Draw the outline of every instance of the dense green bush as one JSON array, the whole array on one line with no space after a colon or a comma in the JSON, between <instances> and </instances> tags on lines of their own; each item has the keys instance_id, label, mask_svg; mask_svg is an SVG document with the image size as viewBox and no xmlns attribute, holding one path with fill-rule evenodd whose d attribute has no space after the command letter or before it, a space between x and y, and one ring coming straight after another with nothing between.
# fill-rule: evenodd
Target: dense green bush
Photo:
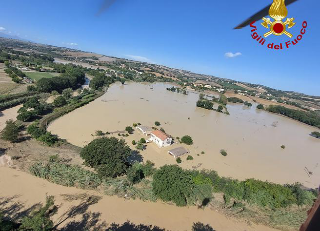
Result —
<instances>
[{"instance_id":1,"label":"dense green bush","mask_svg":"<svg viewBox=\"0 0 320 231\"><path fill-rule=\"evenodd\" d=\"M134 184L138 183L144 178L144 174L139 163L135 163L134 165L130 167L127 171L127 178L129 181L130 182Z\"/></svg>"},{"instance_id":2,"label":"dense green bush","mask_svg":"<svg viewBox=\"0 0 320 231\"><path fill-rule=\"evenodd\" d=\"M165 201L170 201L174 202L177 206L185 206L188 204L197 204L201 206L205 206L211 199L213 190L212 183L210 179L196 171L192 171L184 170L176 165L166 165L157 170L153 177L153 191L155 196Z\"/></svg>"},{"instance_id":3,"label":"dense green bush","mask_svg":"<svg viewBox=\"0 0 320 231\"><path fill-rule=\"evenodd\" d=\"M101 184L101 180L98 175L90 171L84 169L79 166L64 164L66 163L61 163L55 158L51 158L51 162L45 164L40 162L33 164L30 168L30 172L35 176L49 180L51 182L61 185L71 187L78 187L84 189L92 189L96 188Z\"/></svg>"},{"instance_id":4,"label":"dense green bush","mask_svg":"<svg viewBox=\"0 0 320 231\"><path fill-rule=\"evenodd\" d=\"M23 104L23 107L18 110L18 114L19 113L17 117L18 120L26 122L27 121L31 121L37 118L38 116L46 114L52 111L52 109L48 104L44 103L40 103L38 98L37 97L33 97L29 99Z\"/></svg>"},{"instance_id":5,"label":"dense green bush","mask_svg":"<svg viewBox=\"0 0 320 231\"><path fill-rule=\"evenodd\" d=\"M39 122L36 122L28 126L27 131L32 137L33 138L38 139L38 138L46 133L46 130L42 128L39 128L38 123Z\"/></svg>"},{"instance_id":6,"label":"dense green bush","mask_svg":"<svg viewBox=\"0 0 320 231\"><path fill-rule=\"evenodd\" d=\"M188 135L186 135L181 138L181 143L184 143L188 145L192 145L193 143L193 139Z\"/></svg>"},{"instance_id":7,"label":"dense green bush","mask_svg":"<svg viewBox=\"0 0 320 231\"><path fill-rule=\"evenodd\" d=\"M39 123L37 122L34 123L28 126L27 131L31 136L31 137L40 141L49 146L53 146L55 144L59 141L59 138L55 135L54 135L49 132L48 132L43 128L39 127Z\"/></svg>"},{"instance_id":8,"label":"dense green bush","mask_svg":"<svg viewBox=\"0 0 320 231\"><path fill-rule=\"evenodd\" d=\"M227 156L227 152L223 149L221 150L220 151L221 155L226 156Z\"/></svg>"},{"instance_id":9,"label":"dense green bush","mask_svg":"<svg viewBox=\"0 0 320 231\"><path fill-rule=\"evenodd\" d=\"M258 106L257 104L257 109L263 110L264 108L265 107L261 104L259 104Z\"/></svg>"},{"instance_id":10,"label":"dense green bush","mask_svg":"<svg viewBox=\"0 0 320 231\"><path fill-rule=\"evenodd\" d=\"M243 103L245 102L241 99L236 97L230 97L229 99L228 97L228 102L235 103Z\"/></svg>"},{"instance_id":11,"label":"dense green bush","mask_svg":"<svg viewBox=\"0 0 320 231\"><path fill-rule=\"evenodd\" d=\"M51 132L46 132L46 133L42 135L37 139L40 141L49 146L52 146L59 141L58 137L57 136L50 133Z\"/></svg>"},{"instance_id":12,"label":"dense green bush","mask_svg":"<svg viewBox=\"0 0 320 231\"><path fill-rule=\"evenodd\" d=\"M95 168L95 169L101 177L116 177L125 173L128 167L128 158L131 153L131 149L127 145L124 140L120 140L114 137L109 138L102 138L96 139L91 142L83 148L80 154L83 159L85 160L85 164L91 167Z\"/></svg>"},{"instance_id":13,"label":"dense green bush","mask_svg":"<svg viewBox=\"0 0 320 231\"><path fill-rule=\"evenodd\" d=\"M153 191L156 196L164 201L170 201L174 202L178 206L187 206L187 198L189 198L192 192L192 189L194 185L192 181L192 175L181 168L175 165L165 165L158 170L154 175L153 180Z\"/></svg>"},{"instance_id":14,"label":"dense green bush","mask_svg":"<svg viewBox=\"0 0 320 231\"><path fill-rule=\"evenodd\" d=\"M61 107L66 105L67 103L66 99L62 96L59 96L54 100L53 105L56 107Z\"/></svg>"},{"instance_id":15,"label":"dense green bush","mask_svg":"<svg viewBox=\"0 0 320 231\"><path fill-rule=\"evenodd\" d=\"M161 124L159 121L155 121L155 125L158 126L162 125Z\"/></svg>"},{"instance_id":16,"label":"dense green bush","mask_svg":"<svg viewBox=\"0 0 320 231\"><path fill-rule=\"evenodd\" d=\"M128 126L124 129L130 134L132 134L134 131L134 129L130 126Z\"/></svg>"},{"instance_id":17,"label":"dense green bush","mask_svg":"<svg viewBox=\"0 0 320 231\"><path fill-rule=\"evenodd\" d=\"M1 133L2 140L3 139L12 142L17 142L18 140L19 131L19 127L11 120L7 120L9 121L6 121L6 126Z\"/></svg>"},{"instance_id":18,"label":"dense green bush","mask_svg":"<svg viewBox=\"0 0 320 231\"><path fill-rule=\"evenodd\" d=\"M176 160L176 161L178 164L182 163L182 161L180 157L179 156Z\"/></svg>"},{"instance_id":19,"label":"dense green bush","mask_svg":"<svg viewBox=\"0 0 320 231\"><path fill-rule=\"evenodd\" d=\"M223 110L223 106L219 105L217 109L218 112L222 112Z\"/></svg>"},{"instance_id":20,"label":"dense green bush","mask_svg":"<svg viewBox=\"0 0 320 231\"><path fill-rule=\"evenodd\" d=\"M222 94L221 94L218 102L221 104L226 105L227 105L228 100L226 96Z\"/></svg>"},{"instance_id":21,"label":"dense green bush","mask_svg":"<svg viewBox=\"0 0 320 231\"><path fill-rule=\"evenodd\" d=\"M252 107L252 103L250 103L247 101L246 100L243 104L248 107Z\"/></svg>"},{"instance_id":22,"label":"dense green bush","mask_svg":"<svg viewBox=\"0 0 320 231\"><path fill-rule=\"evenodd\" d=\"M311 133L311 135L317 138L320 138L320 132L315 131Z\"/></svg>"},{"instance_id":23,"label":"dense green bush","mask_svg":"<svg viewBox=\"0 0 320 231\"><path fill-rule=\"evenodd\" d=\"M187 160L193 160L194 158L190 155L188 155L187 158Z\"/></svg>"},{"instance_id":24,"label":"dense green bush","mask_svg":"<svg viewBox=\"0 0 320 231\"><path fill-rule=\"evenodd\" d=\"M197 107L199 107L210 110L213 110L213 104L214 106L213 102L212 102L208 100L204 99L202 100L198 100L196 104Z\"/></svg>"}]
</instances>

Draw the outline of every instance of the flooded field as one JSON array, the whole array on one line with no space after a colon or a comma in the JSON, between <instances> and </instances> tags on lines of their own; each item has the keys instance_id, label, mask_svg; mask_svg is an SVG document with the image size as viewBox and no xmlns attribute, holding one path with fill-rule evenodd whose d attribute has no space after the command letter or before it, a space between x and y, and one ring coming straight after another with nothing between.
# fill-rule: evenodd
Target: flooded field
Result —
<instances>
[{"instance_id":1,"label":"flooded field","mask_svg":"<svg viewBox=\"0 0 320 231\"><path fill-rule=\"evenodd\" d=\"M23 106L21 105L2 111L0 111L0 132L4 129L6 125L6 121L11 120L15 121L18 114L18 110Z\"/></svg>"},{"instance_id":2,"label":"flooded field","mask_svg":"<svg viewBox=\"0 0 320 231\"><path fill-rule=\"evenodd\" d=\"M290 183L299 182L309 187L318 187L320 180L320 140L313 138L309 134L316 129L287 118L257 110L255 103L251 109L240 105L227 105L230 115L223 114L195 107L199 96L195 93L190 93L186 95L170 92L165 89L171 85L161 83L147 84L130 83L125 85L115 84L111 86L106 94L83 108L78 109L56 120L49 126L48 130L75 145L83 146L94 139L95 131L100 130L104 132L117 132L113 135L118 137L118 132L135 123L140 123L147 126L154 126L154 121L159 121L166 132L174 138L189 135L193 138L194 144L187 147L194 159L190 161L186 161L186 156L182 157L181 167L193 169L209 169L216 170L220 175L240 179L254 178L279 183ZM166 152L171 149L185 145L177 144L161 149L151 143L147 145L147 150L140 152L144 160L152 160L157 166L176 163L175 159ZM136 130L133 135L125 138L133 149L132 140L138 140L144 136ZM220 149L225 149L229 155L225 157L220 154ZM285 145L285 149L281 149L281 145Z\"/></svg>"}]
</instances>

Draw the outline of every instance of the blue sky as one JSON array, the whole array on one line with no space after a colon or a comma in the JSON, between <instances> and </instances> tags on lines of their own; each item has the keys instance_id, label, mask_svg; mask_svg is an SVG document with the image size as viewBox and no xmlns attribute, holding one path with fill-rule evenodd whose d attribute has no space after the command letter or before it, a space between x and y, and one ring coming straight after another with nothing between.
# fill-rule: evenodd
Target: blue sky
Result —
<instances>
[{"instance_id":1,"label":"blue sky","mask_svg":"<svg viewBox=\"0 0 320 231\"><path fill-rule=\"evenodd\" d=\"M173 67L216 76L249 82L262 84L282 90L292 90L315 95L320 95L319 61L320 49L318 42L320 38L320 21L317 15L320 7L320 2L313 0L301 0L288 7L288 17L294 17L297 24L289 30L296 38L305 19L308 23L307 32L298 44L282 51L268 50L265 46L261 46L251 38L250 26L240 30L233 30L232 28L259 10L272 2L272 0L227 0L119 0L100 16L95 15L104 0L12 0L1 2L0 31L17 35L23 38L37 42L80 49L118 57L142 60ZM267 38L268 42L283 43L291 39L283 35L279 37L273 36ZM262 34L268 31L259 24L257 33ZM235 54L242 53L232 58L225 57L228 52Z\"/></svg>"}]
</instances>

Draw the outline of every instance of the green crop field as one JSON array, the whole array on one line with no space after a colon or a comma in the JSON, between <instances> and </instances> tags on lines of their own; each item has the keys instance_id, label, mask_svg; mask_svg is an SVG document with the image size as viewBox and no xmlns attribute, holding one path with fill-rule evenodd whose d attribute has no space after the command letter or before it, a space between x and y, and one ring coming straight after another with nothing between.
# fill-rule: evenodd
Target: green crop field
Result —
<instances>
[{"instance_id":1,"label":"green crop field","mask_svg":"<svg viewBox=\"0 0 320 231\"><path fill-rule=\"evenodd\" d=\"M42 72L25 72L25 73L27 76L28 77L35 81L37 81L43 78L51 78L59 75L58 73Z\"/></svg>"}]
</instances>

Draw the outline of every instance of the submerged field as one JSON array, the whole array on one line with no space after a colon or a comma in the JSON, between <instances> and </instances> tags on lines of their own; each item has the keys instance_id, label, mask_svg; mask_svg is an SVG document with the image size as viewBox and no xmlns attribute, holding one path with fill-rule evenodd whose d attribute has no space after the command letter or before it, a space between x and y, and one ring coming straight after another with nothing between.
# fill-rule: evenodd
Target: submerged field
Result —
<instances>
[{"instance_id":1,"label":"submerged field","mask_svg":"<svg viewBox=\"0 0 320 231\"><path fill-rule=\"evenodd\" d=\"M114 132L114 137L126 127L139 122L144 125L153 126L155 121L159 121L166 132L174 138L189 134L195 142L192 146L186 146L189 150L194 159L187 162L185 155L180 165L185 168L200 169L214 169L221 175L239 179L253 178L280 183L290 183L299 182L309 187L317 188L320 178L319 155L320 141L308 135L316 129L286 118L271 114L264 111L256 110L255 105L250 109L241 105L228 105L229 116L224 114L195 107L199 96L195 92L187 95L170 92L165 89L171 85L159 83L151 84L130 83L126 85L115 84L111 86L106 94L88 105L58 119L49 126L48 130L76 145L83 146L95 138L93 134L98 130L105 132ZM185 145L175 144L170 147L160 149L153 144L148 144L146 150L141 152L144 160L151 160L158 166L176 163L175 159L166 153L169 149ZM144 137L136 130L133 135L125 138L128 144L133 148L132 141ZM220 154L220 149L225 149L229 155L225 157ZM285 144L286 148L282 150L281 146ZM308 175L307 171L313 173Z\"/></svg>"}]
</instances>

